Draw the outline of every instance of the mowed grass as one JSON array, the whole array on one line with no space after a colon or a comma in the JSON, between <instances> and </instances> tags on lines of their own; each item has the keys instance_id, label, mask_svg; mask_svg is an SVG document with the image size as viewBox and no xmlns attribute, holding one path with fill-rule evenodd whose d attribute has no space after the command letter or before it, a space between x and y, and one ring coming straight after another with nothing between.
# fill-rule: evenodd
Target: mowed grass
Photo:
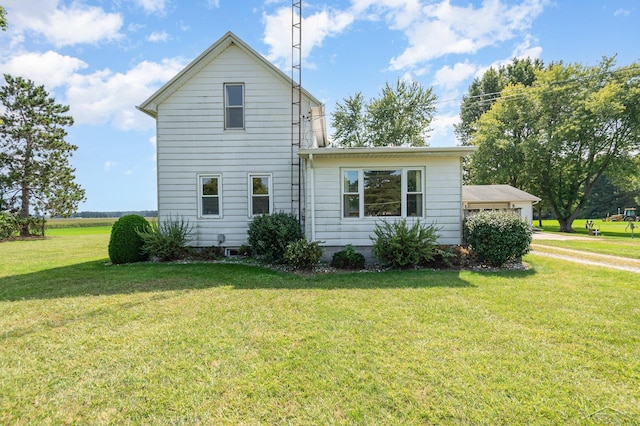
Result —
<instances>
[{"instance_id":1,"label":"mowed grass","mask_svg":"<svg viewBox=\"0 0 640 426\"><path fill-rule=\"evenodd\" d=\"M599 230L602 236L605 236L610 238L631 239L632 234L629 226L630 222L619 221L615 222L607 222L600 219L593 219L593 227ZM585 227L587 219L576 219L573 223L572 227L575 234L589 235L588 227ZM559 232L560 227L557 220L542 220L542 229L547 232ZM635 238L640 238L640 222L633 222L636 228L634 234ZM537 227L539 223L537 220L533 220L533 225Z\"/></svg>"},{"instance_id":2,"label":"mowed grass","mask_svg":"<svg viewBox=\"0 0 640 426\"><path fill-rule=\"evenodd\" d=\"M637 274L580 266L535 256L528 256L530 271L493 272L415 271L298 276L240 264L142 264L115 266L105 264L108 234L58 235L45 240L0 243L0 424L444 424L639 424L640 416L640 285Z\"/></svg>"},{"instance_id":3,"label":"mowed grass","mask_svg":"<svg viewBox=\"0 0 640 426\"><path fill-rule=\"evenodd\" d=\"M586 220L575 220L574 225L575 235L588 237L588 240L538 240L533 242L538 245L558 247L585 251L596 253L630 258L635 259L640 259L640 223L636 222L633 238L629 226L629 222L604 222L601 220L594 220L594 227L601 231L601 235L595 236L589 236L587 229L585 227ZM556 232L560 229L557 221L543 221L543 229L547 232ZM537 221L533 223L537 226Z\"/></svg>"}]
</instances>

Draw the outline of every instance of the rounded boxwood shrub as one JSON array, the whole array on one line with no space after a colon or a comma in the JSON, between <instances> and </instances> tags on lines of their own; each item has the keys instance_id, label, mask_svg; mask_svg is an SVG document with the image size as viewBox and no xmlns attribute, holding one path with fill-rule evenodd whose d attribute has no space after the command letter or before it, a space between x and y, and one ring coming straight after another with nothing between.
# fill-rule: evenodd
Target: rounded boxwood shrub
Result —
<instances>
[{"instance_id":1,"label":"rounded boxwood shrub","mask_svg":"<svg viewBox=\"0 0 640 426\"><path fill-rule=\"evenodd\" d=\"M310 242L304 238L300 239L300 240L293 242L288 245L284 254L284 259L287 265L294 267L296 269L300 269L311 270L314 266L318 264L323 254L323 249L318 241Z\"/></svg>"},{"instance_id":2,"label":"rounded boxwood shrub","mask_svg":"<svg viewBox=\"0 0 640 426\"><path fill-rule=\"evenodd\" d=\"M480 262L487 263L493 266L500 266L510 261L516 261L529 252L532 235L531 227L524 219L512 212L498 211L484 211L467 218L465 222L465 235L466 241Z\"/></svg>"},{"instance_id":3,"label":"rounded boxwood shrub","mask_svg":"<svg viewBox=\"0 0 640 426\"><path fill-rule=\"evenodd\" d=\"M148 256L143 251L143 247L144 241L137 231L143 231L149 229L149 224L144 217L137 215L125 215L118 219L114 224L112 228L108 249L109 256L113 264L119 264L137 262L147 260Z\"/></svg>"},{"instance_id":4,"label":"rounded boxwood shrub","mask_svg":"<svg viewBox=\"0 0 640 426\"><path fill-rule=\"evenodd\" d=\"M334 253L331 261L330 266L340 269L357 270L363 269L365 265L365 259L364 255L355 251L352 245L345 245L345 249Z\"/></svg>"},{"instance_id":5,"label":"rounded boxwood shrub","mask_svg":"<svg viewBox=\"0 0 640 426\"><path fill-rule=\"evenodd\" d=\"M291 243L299 240L303 237L300 225L295 215L282 212L276 214L256 216L251 222L248 229L248 241L253 255L260 257L269 262L284 263L284 256L287 246Z\"/></svg>"}]
</instances>

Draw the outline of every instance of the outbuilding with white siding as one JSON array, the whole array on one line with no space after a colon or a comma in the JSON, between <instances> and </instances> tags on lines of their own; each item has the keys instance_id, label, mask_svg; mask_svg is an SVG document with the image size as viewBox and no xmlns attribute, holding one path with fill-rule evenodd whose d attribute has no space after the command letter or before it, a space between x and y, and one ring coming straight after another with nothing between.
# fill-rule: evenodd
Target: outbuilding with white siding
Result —
<instances>
[{"instance_id":1,"label":"outbuilding with white siding","mask_svg":"<svg viewBox=\"0 0 640 426\"><path fill-rule=\"evenodd\" d=\"M541 201L539 197L521 190L510 185L502 184L494 185L464 185L462 191L463 206L465 210L465 214L472 214L475 212L486 210L497 210L512 211L519 215L529 223L533 221L533 205Z\"/></svg>"}]
</instances>

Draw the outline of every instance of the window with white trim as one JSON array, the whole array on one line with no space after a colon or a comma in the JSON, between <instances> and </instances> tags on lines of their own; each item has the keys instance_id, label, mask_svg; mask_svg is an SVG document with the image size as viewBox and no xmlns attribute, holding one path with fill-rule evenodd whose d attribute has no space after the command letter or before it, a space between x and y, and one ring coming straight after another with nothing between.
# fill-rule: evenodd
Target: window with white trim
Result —
<instances>
[{"instance_id":1,"label":"window with white trim","mask_svg":"<svg viewBox=\"0 0 640 426\"><path fill-rule=\"evenodd\" d=\"M225 114L225 129L244 129L244 84L238 83L225 83L224 86Z\"/></svg>"},{"instance_id":2,"label":"window with white trim","mask_svg":"<svg viewBox=\"0 0 640 426\"><path fill-rule=\"evenodd\" d=\"M424 211L424 184L423 180L424 174L422 169L413 168L402 169L404 168L392 169L382 168L378 169L342 169L342 209L344 218L379 217L423 217Z\"/></svg>"},{"instance_id":3,"label":"window with white trim","mask_svg":"<svg viewBox=\"0 0 640 426\"><path fill-rule=\"evenodd\" d=\"M198 175L199 195L199 216L204 217L221 217L221 175Z\"/></svg>"},{"instance_id":4,"label":"window with white trim","mask_svg":"<svg viewBox=\"0 0 640 426\"><path fill-rule=\"evenodd\" d=\"M422 171L418 169L406 170L406 216L413 217L423 217L423 190Z\"/></svg>"},{"instance_id":5,"label":"window with white trim","mask_svg":"<svg viewBox=\"0 0 640 426\"><path fill-rule=\"evenodd\" d=\"M270 174L249 174L249 216L253 216L272 213L272 178Z\"/></svg>"}]
</instances>

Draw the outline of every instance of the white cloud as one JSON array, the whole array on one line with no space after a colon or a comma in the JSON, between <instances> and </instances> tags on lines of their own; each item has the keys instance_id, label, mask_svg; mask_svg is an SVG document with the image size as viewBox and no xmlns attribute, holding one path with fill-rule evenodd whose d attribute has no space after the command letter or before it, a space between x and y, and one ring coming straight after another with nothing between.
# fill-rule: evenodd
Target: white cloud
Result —
<instances>
[{"instance_id":1,"label":"white cloud","mask_svg":"<svg viewBox=\"0 0 640 426\"><path fill-rule=\"evenodd\" d=\"M321 46L325 38L339 34L353 22L354 18L352 13L325 9L303 18L302 26L304 29L302 33L302 56L304 64L314 47ZM264 14L263 19L265 23L265 32L263 40L270 48L267 59L283 68L291 65L291 28L292 16L290 7L281 7L272 15Z\"/></svg>"},{"instance_id":2,"label":"white cloud","mask_svg":"<svg viewBox=\"0 0 640 426\"><path fill-rule=\"evenodd\" d=\"M391 29L403 29L408 28L421 13L421 4L419 0L352 0L352 11L359 19L370 20L378 20L383 19L390 23Z\"/></svg>"},{"instance_id":3,"label":"white cloud","mask_svg":"<svg viewBox=\"0 0 640 426\"><path fill-rule=\"evenodd\" d=\"M542 47L538 45L532 45L532 38L528 35L523 41L523 42L516 46L516 48L510 58L520 58L518 59L527 58L540 58L542 53Z\"/></svg>"},{"instance_id":4,"label":"white cloud","mask_svg":"<svg viewBox=\"0 0 640 426\"><path fill-rule=\"evenodd\" d=\"M413 67L424 62L449 54L472 54L485 47L514 38L530 27L532 22L543 10L546 0L524 0L521 4L513 5L511 3L503 4L501 0L486 0L476 9L472 4L465 7L451 5L449 0L444 0L438 3L425 6L421 9L421 14L404 31L410 45L398 56L391 59L391 70L399 70Z\"/></svg>"},{"instance_id":5,"label":"white cloud","mask_svg":"<svg viewBox=\"0 0 640 426\"><path fill-rule=\"evenodd\" d=\"M87 75L75 74L68 79L67 101L71 107L71 113L77 123L94 124L104 124L109 122L118 128L126 130L131 129L145 129L153 126L153 122L138 111L133 106L139 104L184 67L185 61L181 58L164 59L161 63L144 61L124 73L115 73L108 69L95 72Z\"/></svg>"},{"instance_id":6,"label":"white cloud","mask_svg":"<svg viewBox=\"0 0 640 426\"><path fill-rule=\"evenodd\" d=\"M460 83L473 76L477 69L476 66L465 61L464 63L456 63L453 67L445 66L436 71L434 78L434 85L442 86L446 89L451 89L456 87Z\"/></svg>"},{"instance_id":7,"label":"white cloud","mask_svg":"<svg viewBox=\"0 0 640 426\"><path fill-rule=\"evenodd\" d=\"M68 7L56 0L6 0L2 3L11 17L11 28L14 33L14 37L19 40L25 37L24 33L32 32L43 36L51 43L57 47L86 43L95 43L114 40L121 37L120 29L124 23L121 15L116 13L109 13L96 6L88 6L78 2L72 2Z\"/></svg>"},{"instance_id":8,"label":"white cloud","mask_svg":"<svg viewBox=\"0 0 640 426\"><path fill-rule=\"evenodd\" d=\"M6 63L0 64L0 69L4 73L8 73L14 75L19 75L32 80L38 85L44 85L48 90L65 85L71 75L80 70L89 67L85 62L77 58L62 55L56 52L48 51L44 53L30 52L19 54L10 58Z\"/></svg>"},{"instance_id":9,"label":"white cloud","mask_svg":"<svg viewBox=\"0 0 640 426\"><path fill-rule=\"evenodd\" d=\"M390 71L403 71L408 76L424 74L428 68L428 61L450 54L473 54L483 48L523 36L525 40L520 46L516 56L538 56L541 48L530 46L527 31L536 17L541 13L549 0L521 0L518 4L504 0L482 0L480 5L469 4L465 6L452 5L450 0L430 2L423 0L351 0L351 6L343 10L325 8L303 19L303 64L315 46L321 46L325 39L342 33L357 20L384 20L391 29L403 32L409 45L397 56L390 59ZM265 30L264 41L270 48L266 58L284 68L291 64L291 7L281 7L272 14L264 14Z\"/></svg>"},{"instance_id":10,"label":"white cloud","mask_svg":"<svg viewBox=\"0 0 640 426\"><path fill-rule=\"evenodd\" d=\"M208 7L213 8L218 8L220 7L220 3L219 0L207 0Z\"/></svg>"},{"instance_id":11,"label":"white cloud","mask_svg":"<svg viewBox=\"0 0 640 426\"><path fill-rule=\"evenodd\" d=\"M453 129L455 124L457 124L460 120L458 113L451 113L449 114L444 114L436 115L432 123L432 133L431 131L429 142L431 146L452 146L456 144L456 141Z\"/></svg>"},{"instance_id":12,"label":"white cloud","mask_svg":"<svg viewBox=\"0 0 640 426\"><path fill-rule=\"evenodd\" d=\"M163 15L166 11L166 7L170 0L134 0L134 3L141 7L148 13L153 13Z\"/></svg>"},{"instance_id":13,"label":"white cloud","mask_svg":"<svg viewBox=\"0 0 640 426\"><path fill-rule=\"evenodd\" d=\"M614 12L614 16L618 17L619 16L623 16L625 17L630 15L632 13L628 10L624 9L618 9Z\"/></svg>"},{"instance_id":14,"label":"white cloud","mask_svg":"<svg viewBox=\"0 0 640 426\"><path fill-rule=\"evenodd\" d=\"M163 31L156 31L148 35L146 39L151 42L164 42L170 40L170 36L167 32Z\"/></svg>"},{"instance_id":15,"label":"white cloud","mask_svg":"<svg viewBox=\"0 0 640 426\"><path fill-rule=\"evenodd\" d=\"M108 172L113 168L117 166L118 164L117 162L111 161L109 160L104 163L104 170Z\"/></svg>"}]
</instances>

